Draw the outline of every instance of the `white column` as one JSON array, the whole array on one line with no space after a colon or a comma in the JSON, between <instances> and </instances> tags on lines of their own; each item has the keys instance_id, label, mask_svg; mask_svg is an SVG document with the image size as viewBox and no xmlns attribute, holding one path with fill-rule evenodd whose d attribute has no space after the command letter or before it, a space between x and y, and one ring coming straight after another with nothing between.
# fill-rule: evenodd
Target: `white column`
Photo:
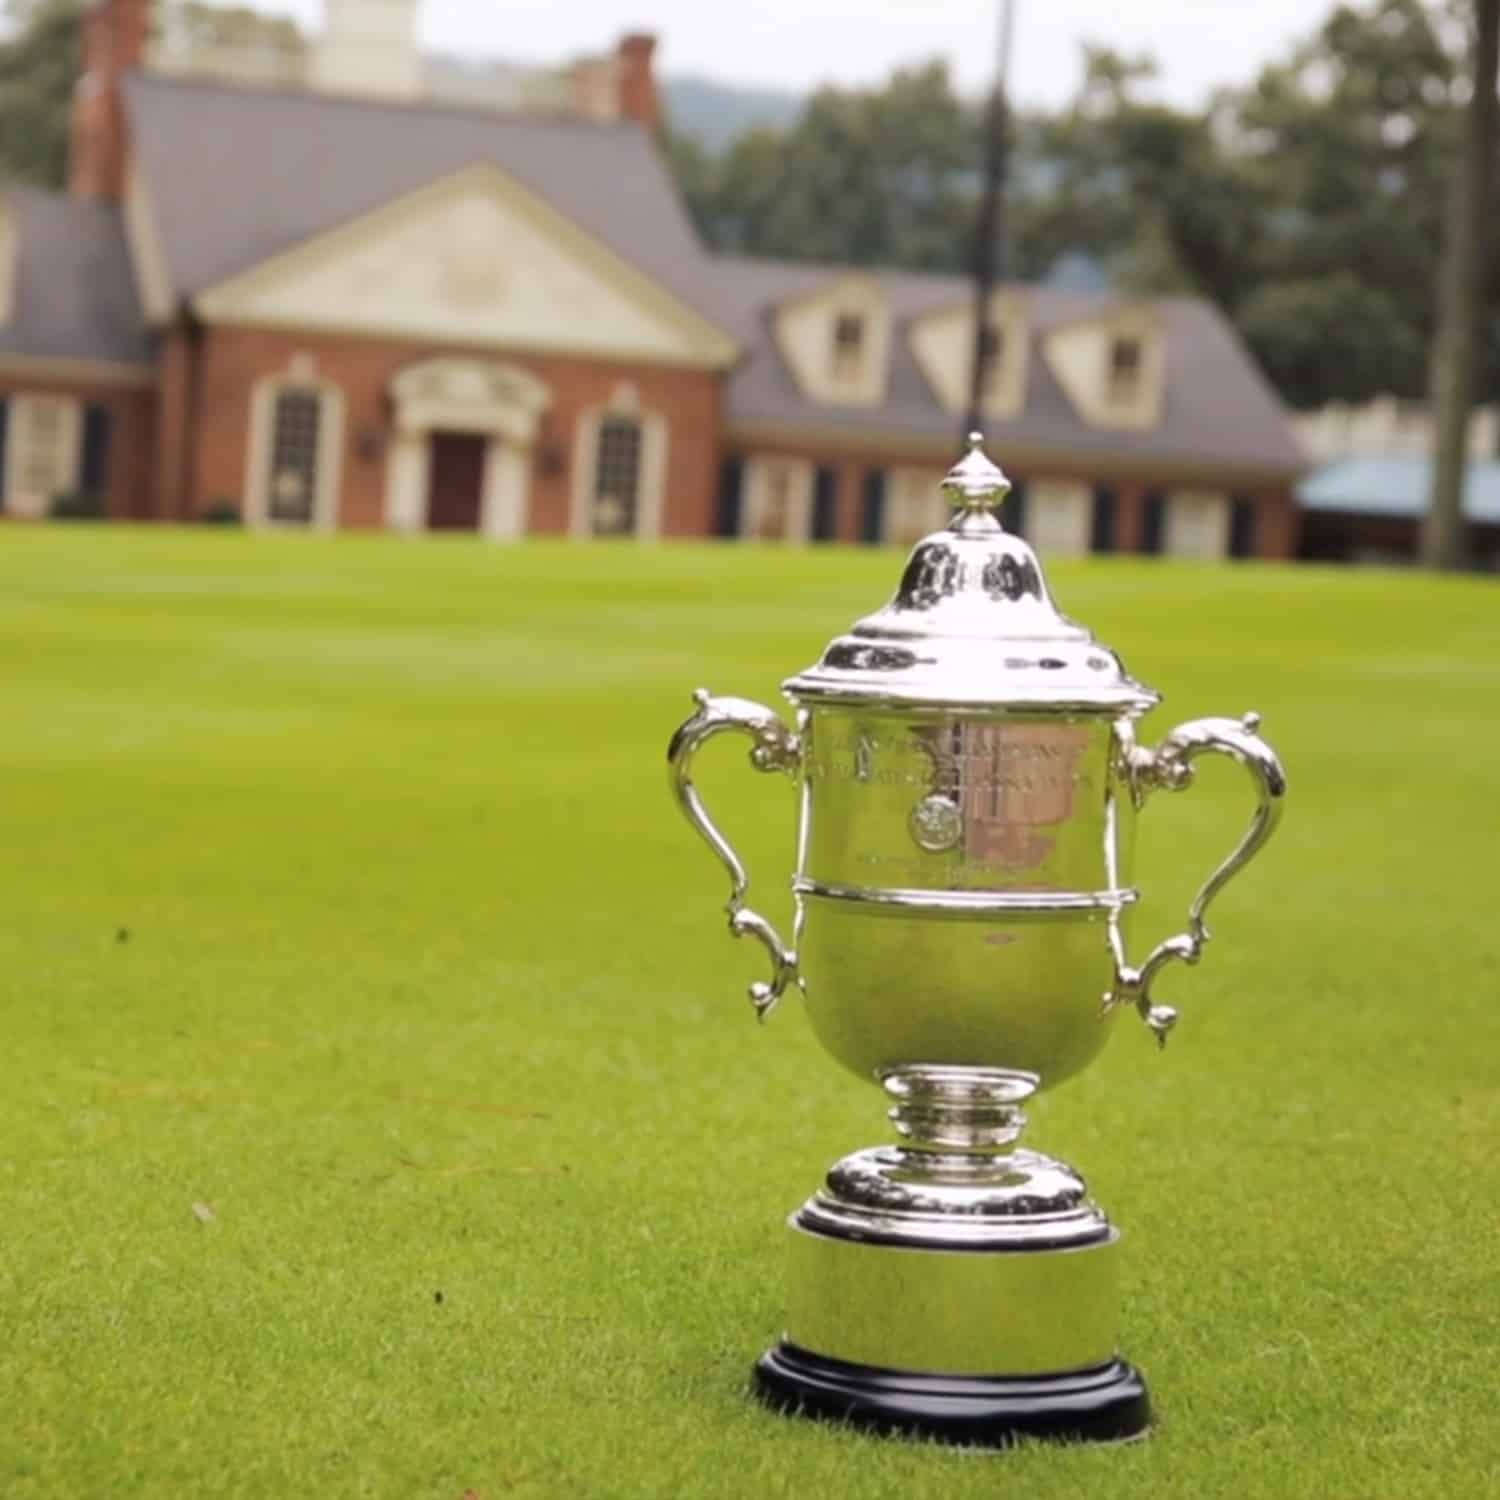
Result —
<instances>
[{"instance_id":1,"label":"white column","mask_svg":"<svg viewBox=\"0 0 1500 1500\"><path fill-rule=\"evenodd\" d=\"M645 541L659 541L663 530L668 454L668 427L666 419L655 413L647 413L642 420L642 447L638 489L636 532L638 539Z\"/></svg>"},{"instance_id":2,"label":"white column","mask_svg":"<svg viewBox=\"0 0 1500 1500\"><path fill-rule=\"evenodd\" d=\"M492 437L487 445L481 524L482 533L493 540L508 540L522 537L527 529L531 472L531 450L503 437Z\"/></svg>"},{"instance_id":3,"label":"white column","mask_svg":"<svg viewBox=\"0 0 1500 1500\"><path fill-rule=\"evenodd\" d=\"M1230 504L1227 496L1208 492L1178 492L1171 495L1167 507L1165 525L1165 551L1171 555L1208 560L1220 559L1227 553L1230 527Z\"/></svg>"},{"instance_id":4,"label":"white column","mask_svg":"<svg viewBox=\"0 0 1500 1500\"><path fill-rule=\"evenodd\" d=\"M426 525L428 496L427 492L429 460L427 438L424 432L398 429L389 448L387 463L385 518L388 529L404 532L422 531Z\"/></svg>"},{"instance_id":5,"label":"white column","mask_svg":"<svg viewBox=\"0 0 1500 1500\"><path fill-rule=\"evenodd\" d=\"M1044 557L1084 554L1089 551L1092 537L1093 497L1089 485L1075 482L1035 481L1028 487L1026 499L1026 536L1031 545Z\"/></svg>"}]
</instances>

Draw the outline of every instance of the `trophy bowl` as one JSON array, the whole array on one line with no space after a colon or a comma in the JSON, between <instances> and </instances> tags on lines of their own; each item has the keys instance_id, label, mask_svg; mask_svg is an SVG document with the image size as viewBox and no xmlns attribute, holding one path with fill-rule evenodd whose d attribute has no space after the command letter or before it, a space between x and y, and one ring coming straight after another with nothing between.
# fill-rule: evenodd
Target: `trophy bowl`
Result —
<instances>
[{"instance_id":1,"label":"trophy bowl","mask_svg":"<svg viewBox=\"0 0 1500 1500\"><path fill-rule=\"evenodd\" d=\"M891 603L831 642L818 663L783 684L796 724L758 703L701 692L668 748L671 782L682 809L730 874L729 927L764 946L771 969L748 993L763 1018L790 987L801 991L815 1035L834 1060L887 1091L900 1144L846 1156L791 1221L786 1334L756 1365L756 1390L775 1407L975 1445L1002 1446L1021 1436L1104 1441L1138 1437L1150 1424L1143 1379L1116 1354L1118 1236L1071 1167L1020 1146L1026 1098L1081 1071L1106 1044L1121 1008L1133 1007L1163 1043L1177 1014L1152 998L1163 965L1200 959L1210 902L1275 830L1285 791L1284 771L1253 716L1191 720L1148 749L1137 744L1136 723L1159 697L1127 674L1117 655L1055 608L1033 551L995 515L1010 485L975 439L943 484L956 509L951 525L915 546ZM1197 757L1223 753L1246 768L1256 796L1249 828L1192 901L1184 931L1157 944L1137 968L1127 958L1135 819L1152 792L1191 786ZM705 807L691 776L697 749L724 732L746 736L755 769L788 774L800 794L791 944L748 904L748 871Z\"/></svg>"}]
</instances>

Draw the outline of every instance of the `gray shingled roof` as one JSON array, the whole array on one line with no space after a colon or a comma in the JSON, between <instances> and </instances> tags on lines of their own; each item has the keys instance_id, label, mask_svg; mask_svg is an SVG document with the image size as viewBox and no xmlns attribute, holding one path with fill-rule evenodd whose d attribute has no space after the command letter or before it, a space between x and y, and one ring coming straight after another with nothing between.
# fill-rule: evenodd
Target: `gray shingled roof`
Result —
<instances>
[{"instance_id":1,"label":"gray shingled roof","mask_svg":"<svg viewBox=\"0 0 1500 1500\"><path fill-rule=\"evenodd\" d=\"M877 271L895 319L888 401L879 409L834 407L803 396L771 338L772 314L778 304L843 274L842 268L712 256L700 245L666 165L645 131L636 125L506 116L469 108L346 98L136 74L127 82L130 119L175 290L189 297L282 251L477 162L495 163L741 342L748 357L730 378L730 421L872 435L948 440L954 436L955 416L940 406L910 352L905 326L913 317L970 295L963 277ZM1002 456L1008 443L1043 452L1121 455L1209 466L1230 464L1289 476L1307 467L1278 400L1225 320L1206 302L1174 298L1160 303L1169 341L1163 422L1148 432L1102 431L1082 421L1034 349L1024 415L1010 423L990 423L990 437ZM1039 286L1030 290L1033 338L1061 322L1111 307L1108 296Z\"/></svg>"},{"instance_id":2,"label":"gray shingled roof","mask_svg":"<svg viewBox=\"0 0 1500 1500\"><path fill-rule=\"evenodd\" d=\"M0 191L15 214L19 230L18 262L12 316L0 324L0 356L8 355L147 364L151 358L150 341L135 290L118 206L81 200L15 185L0 184Z\"/></svg>"},{"instance_id":3,"label":"gray shingled roof","mask_svg":"<svg viewBox=\"0 0 1500 1500\"><path fill-rule=\"evenodd\" d=\"M497 165L709 318L712 272L668 171L645 130L638 125L509 116L478 109L233 87L217 83L134 74L126 82L129 117L175 291L188 297L317 235L478 162Z\"/></svg>"},{"instance_id":4,"label":"gray shingled roof","mask_svg":"<svg viewBox=\"0 0 1500 1500\"><path fill-rule=\"evenodd\" d=\"M1225 319L1208 302L1179 298L1157 300L1167 334L1166 389L1161 424L1141 432L1098 429L1081 419L1050 371L1038 345L1042 335L1063 323L1108 312L1118 298L1036 285L1021 289L1028 300L1033 347L1028 362L1028 387L1024 412L1013 421L987 421L986 433L994 450L1003 457L1007 444L1060 453L1132 455L1182 463L1231 464L1292 475L1308 467L1279 400ZM965 278L910 272L874 271L894 320L887 400L881 408L835 407L804 397L772 338L773 308L842 274L839 267L725 258L720 261L723 320L752 356L732 377L729 398L730 422L846 431L851 435L897 432L953 440L957 418L937 402L910 349L907 325L918 315L966 301L973 293Z\"/></svg>"}]
</instances>

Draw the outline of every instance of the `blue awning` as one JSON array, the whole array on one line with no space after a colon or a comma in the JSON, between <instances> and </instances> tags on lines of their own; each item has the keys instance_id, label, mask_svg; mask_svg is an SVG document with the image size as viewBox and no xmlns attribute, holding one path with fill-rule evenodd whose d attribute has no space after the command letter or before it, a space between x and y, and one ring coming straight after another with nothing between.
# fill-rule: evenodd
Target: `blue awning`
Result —
<instances>
[{"instance_id":1,"label":"blue awning","mask_svg":"<svg viewBox=\"0 0 1500 1500\"><path fill-rule=\"evenodd\" d=\"M1346 458L1319 468L1296 485L1297 500L1305 509L1318 512L1349 513L1414 519L1424 515L1428 507L1431 467L1428 459L1412 455ZM1466 478L1464 512L1468 520L1500 525L1500 462L1470 462Z\"/></svg>"}]
</instances>

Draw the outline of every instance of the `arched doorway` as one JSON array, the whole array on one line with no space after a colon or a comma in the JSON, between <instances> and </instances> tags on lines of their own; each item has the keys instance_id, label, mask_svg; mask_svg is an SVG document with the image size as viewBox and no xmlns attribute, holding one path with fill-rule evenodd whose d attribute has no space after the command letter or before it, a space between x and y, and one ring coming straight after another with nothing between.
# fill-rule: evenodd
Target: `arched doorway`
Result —
<instances>
[{"instance_id":1,"label":"arched doorway","mask_svg":"<svg viewBox=\"0 0 1500 1500\"><path fill-rule=\"evenodd\" d=\"M403 368L390 382L395 411L395 436L389 451L386 484L386 524L395 530L472 529L494 538L520 537L527 531L533 444L539 419L551 402L550 390L530 372L506 363L445 356Z\"/></svg>"}]
</instances>

